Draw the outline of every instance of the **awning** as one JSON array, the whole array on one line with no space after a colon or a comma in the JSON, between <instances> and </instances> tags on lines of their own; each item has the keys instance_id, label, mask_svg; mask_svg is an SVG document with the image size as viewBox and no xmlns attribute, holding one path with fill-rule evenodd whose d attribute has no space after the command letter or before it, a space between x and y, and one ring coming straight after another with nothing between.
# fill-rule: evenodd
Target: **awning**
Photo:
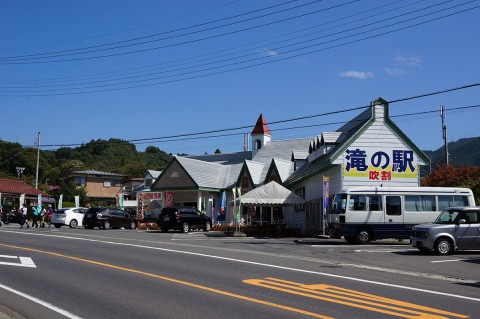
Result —
<instances>
[{"instance_id":1,"label":"awning","mask_svg":"<svg viewBox=\"0 0 480 319\"><path fill-rule=\"evenodd\" d=\"M269 182L269 183L256 188L251 191L244 194L240 197L235 200L237 201L241 201L242 205L270 205L293 205L304 204L305 200L292 192L286 188L279 184L274 181Z\"/></svg>"}]
</instances>

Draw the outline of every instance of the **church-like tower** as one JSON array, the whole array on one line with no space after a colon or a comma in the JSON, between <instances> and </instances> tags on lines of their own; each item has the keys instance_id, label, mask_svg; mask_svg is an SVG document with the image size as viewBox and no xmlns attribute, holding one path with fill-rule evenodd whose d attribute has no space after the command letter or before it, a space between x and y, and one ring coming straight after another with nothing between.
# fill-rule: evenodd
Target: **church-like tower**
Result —
<instances>
[{"instance_id":1,"label":"church-like tower","mask_svg":"<svg viewBox=\"0 0 480 319\"><path fill-rule=\"evenodd\" d=\"M251 134L252 144L252 159L258 151L259 150L266 144L271 140L271 133L269 129L263 114L260 114L260 115L253 130Z\"/></svg>"}]
</instances>

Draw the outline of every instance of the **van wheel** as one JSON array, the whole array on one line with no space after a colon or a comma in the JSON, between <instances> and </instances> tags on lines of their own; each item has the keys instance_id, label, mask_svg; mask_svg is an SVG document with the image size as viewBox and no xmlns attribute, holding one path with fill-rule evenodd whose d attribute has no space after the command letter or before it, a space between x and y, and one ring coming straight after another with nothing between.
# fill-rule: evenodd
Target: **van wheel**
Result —
<instances>
[{"instance_id":1,"label":"van wheel","mask_svg":"<svg viewBox=\"0 0 480 319\"><path fill-rule=\"evenodd\" d=\"M105 221L103 225L103 227L106 231L107 230L111 228L110 222L106 221Z\"/></svg>"},{"instance_id":2,"label":"van wheel","mask_svg":"<svg viewBox=\"0 0 480 319\"><path fill-rule=\"evenodd\" d=\"M453 246L452 242L448 239L444 238L439 238L435 243L435 250L437 254L442 255L450 255L452 254L454 249Z\"/></svg>"},{"instance_id":3,"label":"van wheel","mask_svg":"<svg viewBox=\"0 0 480 319\"><path fill-rule=\"evenodd\" d=\"M372 239L369 230L365 229L360 229L357 233L355 237L356 237L356 242L359 244L366 244L370 243L371 239Z\"/></svg>"},{"instance_id":4,"label":"van wheel","mask_svg":"<svg viewBox=\"0 0 480 319\"><path fill-rule=\"evenodd\" d=\"M182 225L181 231L184 233L188 233L189 231L189 224L186 222L185 221Z\"/></svg>"},{"instance_id":5,"label":"van wheel","mask_svg":"<svg viewBox=\"0 0 480 319\"><path fill-rule=\"evenodd\" d=\"M71 220L69 224L69 227L72 228L76 228L78 224L76 220L74 219L75 220Z\"/></svg>"}]
</instances>

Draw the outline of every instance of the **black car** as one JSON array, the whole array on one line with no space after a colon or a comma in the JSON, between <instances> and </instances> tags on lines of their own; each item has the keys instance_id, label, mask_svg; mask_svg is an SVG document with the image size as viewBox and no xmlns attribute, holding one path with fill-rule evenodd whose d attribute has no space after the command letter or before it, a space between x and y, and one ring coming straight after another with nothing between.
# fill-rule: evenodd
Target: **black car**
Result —
<instances>
[{"instance_id":1,"label":"black car","mask_svg":"<svg viewBox=\"0 0 480 319\"><path fill-rule=\"evenodd\" d=\"M99 227L101 229L119 228L122 227L131 229L135 229L137 224L135 219L129 214L122 210L114 208L100 208L91 208L86 211L84 215L83 221L83 225L85 228L92 229L95 227Z\"/></svg>"},{"instance_id":2,"label":"black car","mask_svg":"<svg viewBox=\"0 0 480 319\"><path fill-rule=\"evenodd\" d=\"M201 212L197 208L193 207L171 207L167 208L163 208L159 216L158 223L157 223L160 228L162 232L167 232L169 229L180 230L186 234L190 229L202 229L207 232L211 230L210 229L212 224L212 219Z\"/></svg>"}]
</instances>

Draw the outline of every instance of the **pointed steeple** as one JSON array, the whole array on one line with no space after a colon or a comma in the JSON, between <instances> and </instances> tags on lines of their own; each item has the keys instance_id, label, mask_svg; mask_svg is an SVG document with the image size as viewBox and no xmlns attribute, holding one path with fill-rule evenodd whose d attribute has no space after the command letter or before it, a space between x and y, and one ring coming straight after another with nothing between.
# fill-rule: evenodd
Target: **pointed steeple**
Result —
<instances>
[{"instance_id":1,"label":"pointed steeple","mask_svg":"<svg viewBox=\"0 0 480 319\"><path fill-rule=\"evenodd\" d=\"M256 153L266 144L271 140L271 135L272 135L269 129L263 114L260 114L260 115L253 130L251 134L252 142L252 158L255 157Z\"/></svg>"},{"instance_id":2,"label":"pointed steeple","mask_svg":"<svg viewBox=\"0 0 480 319\"><path fill-rule=\"evenodd\" d=\"M271 133L269 129L263 114L260 114L260 115L253 130L251 134L254 135L262 135L271 136Z\"/></svg>"}]
</instances>

